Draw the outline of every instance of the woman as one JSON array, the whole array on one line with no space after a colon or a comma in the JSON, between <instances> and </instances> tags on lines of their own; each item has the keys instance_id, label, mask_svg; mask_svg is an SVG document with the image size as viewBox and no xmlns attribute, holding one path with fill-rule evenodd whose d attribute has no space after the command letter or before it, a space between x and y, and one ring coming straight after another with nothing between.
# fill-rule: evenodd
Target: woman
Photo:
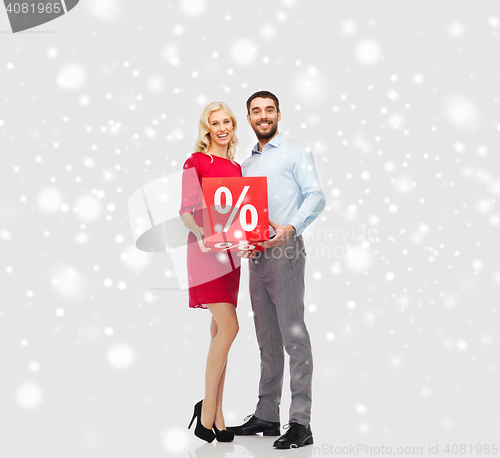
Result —
<instances>
[{"instance_id":1,"label":"woman","mask_svg":"<svg viewBox=\"0 0 500 458\"><path fill-rule=\"evenodd\" d=\"M215 437L220 441L228 442L234 440L234 434L226 430L222 409L222 400L228 352L239 329L236 310L240 278L240 259L228 252L214 254L203 244L203 200L201 192L202 177L241 177L241 167L233 159L238 141L235 135L237 124L233 113L225 103L213 102L203 110L199 123L199 135L197 143L197 152L192 154L185 162L182 184L182 207L179 213L185 225L189 230L187 253L189 292L189 308L207 308L212 314L210 329L211 341L207 359L205 379L205 398L196 404L189 428L197 417L195 435L211 443Z\"/></svg>"}]
</instances>

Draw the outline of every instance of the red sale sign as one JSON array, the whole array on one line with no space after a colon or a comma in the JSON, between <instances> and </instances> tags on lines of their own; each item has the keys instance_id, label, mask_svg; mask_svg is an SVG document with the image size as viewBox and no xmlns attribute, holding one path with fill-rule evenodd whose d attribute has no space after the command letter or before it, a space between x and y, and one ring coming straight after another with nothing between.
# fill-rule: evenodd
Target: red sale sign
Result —
<instances>
[{"instance_id":1,"label":"red sale sign","mask_svg":"<svg viewBox=\"0 0 500 458\"><path fill-rule=\"evenodd\" d=\"M269 239L269 221L268 214L267 177L222 177L220 178L203 178L202 184L204 203L204 245L215 251L232 251L253 250L264 251L264 248L255 243Z\"/></svg>"}]
</instances>

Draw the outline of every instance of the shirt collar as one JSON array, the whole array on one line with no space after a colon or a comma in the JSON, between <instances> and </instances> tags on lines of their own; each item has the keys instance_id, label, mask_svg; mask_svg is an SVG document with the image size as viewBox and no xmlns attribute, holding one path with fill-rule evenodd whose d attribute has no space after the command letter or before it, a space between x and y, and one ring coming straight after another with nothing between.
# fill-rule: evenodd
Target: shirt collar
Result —
<instances>
[{"instance_id":1,"label":"shirt collar","mask_svg":"<svg viewBox=\"0 0 500 458\"><path fill-rule=\"evenodd\" d=\"M273 147L279 147L279 146L284 139L284 136L280 131L276 136L271 139L265 146L264 144L264 149L268 145L272 146ZM254 146L252 150L252 155L257 154L262 154L260 153L262 152L258 151L259 145L258 141Z\"/></svg>"}]
</instances>

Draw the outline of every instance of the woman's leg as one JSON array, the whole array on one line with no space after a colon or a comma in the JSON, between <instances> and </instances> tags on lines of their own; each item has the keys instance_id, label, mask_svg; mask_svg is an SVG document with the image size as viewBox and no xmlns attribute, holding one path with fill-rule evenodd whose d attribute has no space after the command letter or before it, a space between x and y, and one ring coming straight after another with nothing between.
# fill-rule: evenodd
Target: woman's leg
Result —
<instances>
[{"instance_id":1,"label":"woman's leg","mask_svg":"<svg viewBox=\"0 0 500 458\"><path fill-rule=\"evenodd\" d=\"M221 424L222 406L223 385L224 385L226 363L229 350L238 332L239 328L237 317L234 305L227 303L220 303L216 304L206 304L212 314L211 331L212 340L207 359L205 382L205 396L202 407L202 424L207 428L211 428L217 415L219 427L226 425Z\"/></svg>"},{"instance_id":2,"label":"woman's leg","mask_svg":"<svg viewBox=\"0 0 500 458\"><path fill-rule=\"evenodd\" d=\"M227 364L227 358L219 381L217 391L216 410L214 423L219 430L225 430L225 423L223 414L222 409L222 402L224 386ZM211 344L218 333L218 327L214 317L212 316L211 324L210 328L211 338Z\"/></svg>"}]
</instances>

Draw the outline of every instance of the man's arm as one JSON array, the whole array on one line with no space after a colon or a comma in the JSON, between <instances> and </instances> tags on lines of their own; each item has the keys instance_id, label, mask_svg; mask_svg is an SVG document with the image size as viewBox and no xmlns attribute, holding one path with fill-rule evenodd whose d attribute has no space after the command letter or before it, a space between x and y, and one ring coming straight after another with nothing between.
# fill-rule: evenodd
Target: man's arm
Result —
<instances>
[{"instance_id":1,"label":"man's arm","mask_svg":"<svg viewBox=\"0 0 500 458\"><path fill-rule=\"evenodd\" d=\"M288 225L281 225L269 222L277 235L268 241L258 243L265 248L272 248L281 245L282 242L293 236L299 236L307 226L311 224L323 210L326 202L315 167L313 157L311 152L304 149L297 156L292 169L294 177L302 193L304 200Z\"/></svg>"},{"instance_id":2,"label":"man's arm","mask_svg":"<svg viewBox=\"0 0 500 458\"><path fill-rule=\"evenodd\" d=\"M308 149L297 155L297 159L293 166L293 171L294 177L301 190L304 200L296 213L289 222L295 229L295 236L299 236L307 226L309 226L319 215L324 209L326 202L325 196L321 188L319 178L316 170L312 153Z\"/></svg>"}]
</instances>

